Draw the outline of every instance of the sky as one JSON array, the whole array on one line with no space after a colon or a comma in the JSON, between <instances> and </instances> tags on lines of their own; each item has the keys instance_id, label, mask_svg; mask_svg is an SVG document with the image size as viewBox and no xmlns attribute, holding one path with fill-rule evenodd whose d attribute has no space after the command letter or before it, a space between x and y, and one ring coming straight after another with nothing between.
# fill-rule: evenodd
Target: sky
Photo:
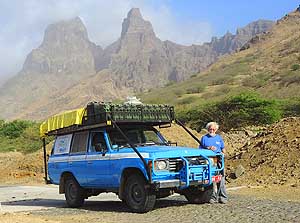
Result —
<instances>
[{"instance_id":1,"label":"sky","mask_svg":"<svg viewBox=\"0 0 300 223\"><path fill-rule=\"evenodd\" d=\"M183 45L200 44L210 41L213 36L221 37L228 31L235 33L237 28L245 26L249 23L261 19L278 20L286 14L296 9L300 2L295 0L176 0L0 0L0 84L20 71L28 54L42 43L44 32L48 25L59 21L73 18L79 16L87 28L90 40L103 48L115 41L120 37L122 21L126 17L129 10L134 7L139 8L143 17L147 20L151 22L157 36L162 40L169 40Z\"/></svg>"}]
</instances>

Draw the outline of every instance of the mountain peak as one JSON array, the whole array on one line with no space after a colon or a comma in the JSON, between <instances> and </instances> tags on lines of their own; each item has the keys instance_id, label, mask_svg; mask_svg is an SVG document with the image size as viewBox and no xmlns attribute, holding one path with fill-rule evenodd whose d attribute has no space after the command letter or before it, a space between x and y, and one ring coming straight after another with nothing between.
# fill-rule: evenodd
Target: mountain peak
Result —
<instances>
[{"instance_id":1,"label":"mountain peak","mask_svg":"<svg viewBox=\"0 0 300 223\"><path fill-rule=\"evenodd\" d=\"M70 73L93 73L94 69L93 52L91 52L91 43L88 38L87 30L79 16L72 19L59 22L49 25L46 29L43 42L42 42L41 46L31 52L27 57L23 66L23 71L30 73L58 73L63 74Z\"/></svg>"},{"instance_id":2,"label":"mountain peak","mask_svg":"<svg viewBox=\"0 0 300 223\"><path fill-rule=\"evenodd\" d=\"M155 35L151 24L149 21L144 20L138 8L132 8L128 13L126 18L123 20L122 27L121 38L129 34L133 34L140 33Z\"/></svg>"},{"instance_id":3,"label":"mountain peak","mask_svg":"<svg viewBox=\"0 0 300 223\"><path fill-rule=\"evenodd\" d=\"M87 40L88 38L87 30L82 21L79 17L76 17L69 20L66 20L49 25L46 29L44 39L44 44L50 43L54 41L60 42L64 42L67 38L67 36L77 36L77 38L83 39Z\"/></svg>"},{"instance_id":4,"label":"mountain peak","mask_svg":"<svg viewBox=\"0 0 300 223\"><path fill-rule=\"evenodd\" d=\"M139 8L133 8L128 12L127 17L128 18L139 18L143 19L140 11Z\"/></svg>"},{"instance_id":5,"label":"mountain peak","mask_svg":"<svg viewBox=\"0 0 300 223\"><path fill-rule=\"evenodd\" d=\"M270 29L275 23L274 21L268 20L263 20L261 19L250 23L244 27L242 28L238 28L236 32L236 35L241 35L254 36L265 31Z\"/></svg>"}]
</instances>

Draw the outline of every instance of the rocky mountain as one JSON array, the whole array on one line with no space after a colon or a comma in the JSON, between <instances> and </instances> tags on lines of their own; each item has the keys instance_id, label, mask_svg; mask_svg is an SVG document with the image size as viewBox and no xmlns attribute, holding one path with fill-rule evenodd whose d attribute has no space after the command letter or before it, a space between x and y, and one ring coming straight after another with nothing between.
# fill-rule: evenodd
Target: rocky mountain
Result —
<instances>
[{"instance_id":1,"label":"rocky mountain","mask_svg":"<svg viewBox=\"0 0 300 223\"><path fill-rule=\"evenodd\" d=\"M224 36L219 39L218 40L215 36L212 40L211 45L214 51L218 52L219 55L223 55L228 53L232 53L239 49L243 46L251 39L259 34L261 34L265 32L271 28L274 24L274 22L267 20L259 20L249 24L243 28L238 28L235 35L234 35L229 32L227 32Z\"/></svg>"},{"instance_id":2,"label":"rocky mountain","mask_svg":"<svg viewBox=\"0 0 300 223\"><path fill-rule=\"evenodd\" d=\"M77 79L82 79L79 74L95 72L94 56L91 50L95 47L94 44L89 41L87 31L80 18L78 17L72 20L60 22L56 24L49 25L45 32L44 39L39 48L32 51L27 57L23 67L22 72L27 73L37 73L42 75L50 73L53 74L58 74L71 75L72 78ZM96 51L103 51L101 47Z\"/></svg>"},{"instance_id":3,"label":"rocky mountain","mask_svg":"<svg viewBox=\"0 0 300 223\"><path fill-rule=\"evenodd\" d=\"M85 27L79 17L47 26L42 44L28 55L21 71L0 88L0 100L1 118L17 118L43 119L56 112L85 105L90 100L110 100L118 98L123 98L132 93L143 92L150 89L163 86L170 82L179 82L187 79L192 75L204 70L222 55L234 52L256 35L271 28L274 22L261 20L250 24L244 28L240 28L235 35L228 33L219 39L214 37L211 42L200 45L184 46L168 41L162 41L156 37L150 22L143 19L139 9L132 8L122 23L122 31L119 39L104 49L90 41Z\"/></svg>"},{"instance_id":4,"label":"rocky mountain","mask_svg":"<svg viewBox=\"0 0 300 223\"><path fill-rule=\"evenodd\" d=\"M191 76L205 69L211 64L215 62L222 55L233 52L237 50L253 37L260 33L264 32L271 28L274 22L270 21L262 20L257 21L250 24L244 28L240 28L235 35L228 33L223 37L219 39L213 38L212 42L201 45L184 46L168 41L162 41L156 37L150 22L144 20L141 15L139 9L132 9L124 20L122 26L121 38L115 43L117 49L114 53L109 67L113 74L112 76L118 86L123 85L132 88L137 92L141 92L150 88L163 86L171 81L177 82L185 80Z\"/></svg>"},{"instance_id":5,"label":"rocky mountain","mask_svg":"<svg viewBox=\"0 0 300 223\"><path fill-rule=\"evenodd\" d=\"M46 29L43 42L38 48L33 50L27 57L21 71L14 77L7 82L0 90L1 117L13 117L14 115L23 113L27 108L48 100L56 93L68 88L90 75L95 73L95 58L93 51L96 45L89 41L87 31L80 18L76 18L69 21L65 21L50 25Z\"/></svg>"},{"instance_id":6,"label":"rocky mountain","mask_svg":"<svg viewBox=\"0 0 300 223\"><path fill-rule=\"evenodd\" d=\"M169 103L181 108L185 111L189 108L193 108L208 103L208 97L210 101L222 100L226 97L249 91L254 91L258 93L263 97L283 100L287 100L291 103L298 103L300 95L299 87L300 81L300 34L299 30L300 18L300 12L295 10L277 21L275 25L268 31L257 35L251 39L237 52L230 55L223 56L216 62L210 66L204 71L182 82L178 83L146 93L140 96L142 100L148 103ZM238 30L239 35L244 32ZM295 111L299 110L296 105Z\"/></svg>"}]
</instances>

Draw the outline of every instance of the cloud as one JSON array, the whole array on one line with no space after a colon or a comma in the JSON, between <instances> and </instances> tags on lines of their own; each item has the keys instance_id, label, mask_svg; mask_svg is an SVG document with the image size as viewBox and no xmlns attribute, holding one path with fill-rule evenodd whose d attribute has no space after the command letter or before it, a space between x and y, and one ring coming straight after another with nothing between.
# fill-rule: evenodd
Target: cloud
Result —
<instances>
[{"instance_id":1,"label":"cloud","mask_svg":"<svg viewBox=\"0 0 300 223\"><path fill-rule=\"evenodd\" d=\"M209 24L201 21L181 21L176 18L170 8L170 1L148 0L113 0L109 1L103 0L59 0L61 1L51 0L44 1L36 0L28 0L24 1L16 0L0 0L0 7L0 84L1 78L14 74L20 71L27 55L32 49L37 48L42 42L43 36L47 25L58 21L72 18L80 15L87 28L90 40L103 47L108 45L116 40L120 37L122 21L126 17L127 13L132 7L136 7L140 8L143 17L151 22L158 37L164 40L170 40L182 44L189 45L193 43L199 44L211 38L211 28Z\"/></svg>"}]
</instances>

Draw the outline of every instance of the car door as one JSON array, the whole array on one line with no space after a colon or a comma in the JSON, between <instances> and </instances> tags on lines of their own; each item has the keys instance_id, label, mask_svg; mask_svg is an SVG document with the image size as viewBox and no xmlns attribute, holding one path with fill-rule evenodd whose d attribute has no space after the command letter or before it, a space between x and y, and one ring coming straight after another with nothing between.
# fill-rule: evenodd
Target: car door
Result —
<instances>
[{"instance_id":1,"label":"car door","mask_svg":"<svg viewBox=\"0 0 300 223\"><path fill-rule=\"evenodd\" d=\"M70 171L72 172L78 182L81 186L85 186L87 184L86 171L87 173L86 162L87 148L88 144L88 140L89 132L87 131L83 131L79 132L75 132L73 135L73 139L72 140L68 163Z\"/></svg>"},{"instance_id":2,"label":"car door","mask_svg":"<svg viewBox=\"0 0 300 223\"><path fill-rule=\"evenodd\" d=\"M89 147L86 159L87 173L86 171L87 177L87 181L89 186L97 188L105 188L111 186L111 178L110 173L111 163L110 158L111 154L110 151L107 137L104 131L91 131L89 139Z\"/></svg>"},{"instance_id":3,"label":"car door","mask_svg":"<svg viewBox=\"0 0 300 223\"><path fill-rule=\"evenodd\" d=\"M65 135L61 135L56 137L55 142L48 161L48 171L51 181L57 184L59 183L62 173L66 171L69 171L69 165L68 163L69 159L69 155L71 144L73 134L67 134Z\"/></svg>"}]
</instances>

